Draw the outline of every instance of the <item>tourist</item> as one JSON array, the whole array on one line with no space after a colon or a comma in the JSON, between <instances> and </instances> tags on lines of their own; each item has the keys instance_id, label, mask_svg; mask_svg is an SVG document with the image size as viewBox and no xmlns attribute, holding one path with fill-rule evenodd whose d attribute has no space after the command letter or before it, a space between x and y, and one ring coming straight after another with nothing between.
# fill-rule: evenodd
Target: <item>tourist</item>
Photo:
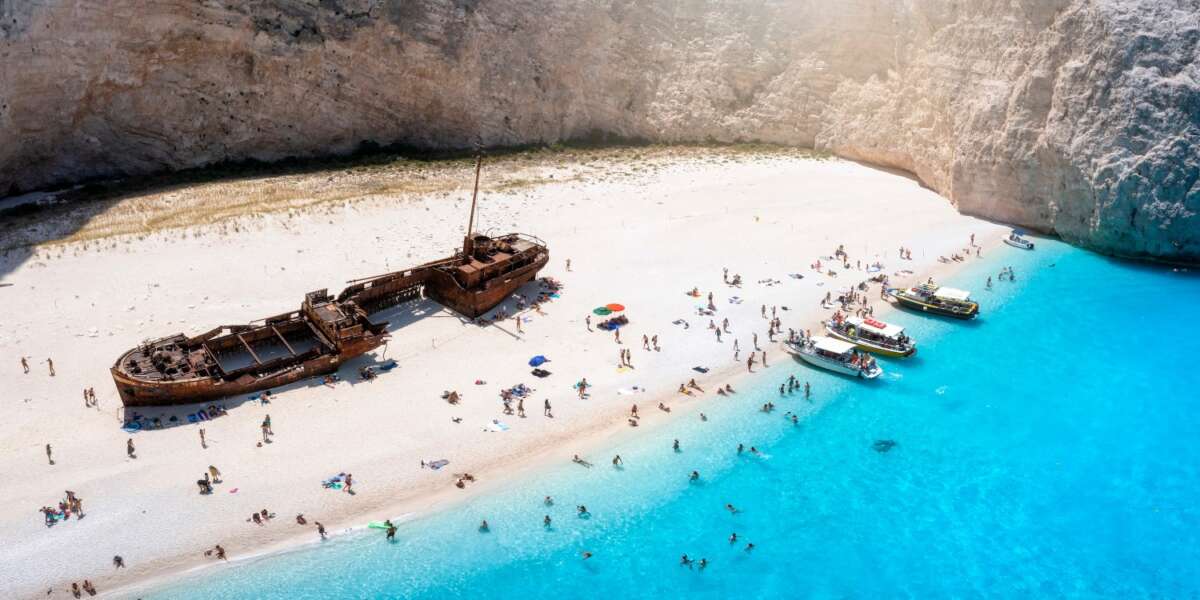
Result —
<instances>
[{"instance_id":1,"label":"tourist","mask_svg":"<svg viewBox=\"0 0 1200 600\"><path fill-rule=\"evenodd\" d=\"M699 562L698 563L699 568L702 570L706 568L708 564L708 562L706 558L701 558Z\"/></svg>"},{"instance_id":2,"label":"tourist","mask_svg":"<svg viewBox=\"0 0 1200 600\"><path fill-rule=\"evenodd\" d=\"M615 455L612 461L613 466L618 467L622 466L623 464L623 460L619 454Z\"/></svg>"},{"instance_id":3,"label":"tourist","mask_svg":"<svg viewBox=\"0 0 1200 600\"><path fill-rule=\"evenodd\" d=\"M594 555L589 551L583 551L581 554L583 559L585 560L589 559Z\"/></svg>"},{"instance_id":4,"label":"tourist","mask_svg":"<svg viewBox=\"0 0 1200 600\"><path fill-rule=\"evenodd\" d=\"M582 517L587 516L591 516L585 505L577 505L577 512L578 516Z\"/></svg>"},{"instance_id":5,"label":"tourist","mask_svg":"<svg viewBox=\"0 0 1200 600\"><path fill-rule=\"evenodd\" d=\"M675 439L673 443L673 449L676 453L681 451L680 447L680 443L678 439Z\"/></svg>"},{"instance_id":6,"label":"tourist","mask_svg":"<svg viewBox=\"0 0 1200 600\"><path fill-rule=\"evenodd\" d=\"M82 585L83 590L87 592L91 596L97 595L97 591L94 586L90 581L85 579Z\"/></svg>"},{"instance_id":7,"label":"tourist","mask_svg":"<svg viewBox=\"0 0 1200 600\"><path fill-rule=\"evenodd\" d=\"M52 448L51 444L45 444L45 452L47 456L50 465L54 465L55 463L52 457Z\"/></svg>"},{"instance_id":8,"label":"tourist","mask_svg":"<svg viewBox=\"0 0 1200 600\"><path fill-rule=\"evenodd\" d=\"M47 357L46 361L48 365L49 373L50 376L53 377L56 375L54 365L52 358Z\"/></svg>"},{"instance_id":9,"label":"tourist","mask_svg":"<svg viewBox=\"0 0 1200 600\"><path fill-rule=\"evenodd\" d=\"M639 417L638 412L638 408L636 404L633 404L631 408L631 413L630 413L632 417L637 418Z\"/></svg>"},{"instance_id":10,"label":"tourist","mask_svg":"<svg viewBox=\"0 0 1200 600\"><path fill-rule=\"evenodd\" d=\"M585 322L588 332L592 331L590 315L586 315L588 316L585 316Z\"/></svg>"},{"instance_id":11,"label":"tourist","mask_svg":"<svg viewBox=\"0 0 1200 600\"><path fill-rule=\"evenodd\" d=\"M737 454L742 454L744 450L744 445L740 442L737 447Z\"/></svg>"},{"instance_id":12,"label":"tourist","mask_svg":"<svg viewBox=\"0 0 1200 600\"><path fill-rule=\"evenodd\" d=\"M478 529L481 533L486 533L490 531L490 527L486 519L481 521L481 523Z\"/></svg>"},{"instance_id":13,"label":"tourist","mask_svg":"<svg viewBox=\"0 0 1200 600\"><path fill-rule=\"evenodd\" d=\"M114 555L112 561L115 568L124 568L125 564L122 556L118 555Z\"/></svg>"},{"instance_id":14,"label":"tourist","mask_svg":"<svg viewBox=\"0 0 1200 600\"><path fill-rule=\"evenodd\" d=\"M223 560L227 560L225 549L217 543L214 548L215 553L217 558Z\"/></svg>"},{"instance_id":15,"label":"tourist","mask_svg":"<svg viewBox=\"0 0 1200 600\"><path fill-rule=\"evenodd\" d=\"M554 502L551 496L547 495L544 499L544 505L547 506L553 506Z\"/></svg>"},{"instance_id":16,"label":"tourist","mask_svg":"<svg viewBox=\"0 0 1200 600\"><path fill-rule=\"evenodd\" d=\"M738 536L736 532L730 534L729 541L729 543L732 544L736 543L738 540Z\"/></svg>"},{"instance_id":17,"label":"tourist","mask_svg":"<svg viewBox=\"0 0 1200 600\"><path fill-rule=\"evenodd\" d=\"M21 366L24 374L29 374L30 370L26 357L22 356L20 359Z\"/></svg>"},{"instance_id":18,"label":"tourist","mask_svg":"<svg viewBox=\"0 0 1200 600\"><path fill-rule=\"evenodd\" d=\"M272 423L270 415L266 414L263 422L263 426L268 434L274 435L272 428ZM264 391L264 395L268 394Z\"/></svg>"},{"instance_id":19,"label":"tourist","mask_svg":"<svg viewBox=\"0 0 1200 600\"><path fill-rule=\"evenodd\" d=\"M552 520L550 516L545 514L543 522L545 528L549 528L551 526Z\"/></svg>"},{"instance_id":20,"label":"tourist","mask_svg":"<svg viewBox=\"0 0 1200 600\"><path fill-rule=\"evenodd\" d=\"M693 482L698 481L700 477L700 474L696 470L692 471L690 475L689 480Z\"/></svg>"},{"instance_id":21,"label":"tourist","mask_svg":"<svg viewBox=\"0 0 1200 600\"><path fill-rule=\"evenodd\" d=\"M211 465L208 467L208 471L212 478L213 483L221 483L221 473L215 466Z\"/></svg>"},{"instance_id":22,"label":"tourist","mask_svg":"<svg viewBox=\"0 0 1200 600\"><path fill-rule=\"evenodd\" d=\"M648 335L644 334L643 335L643 348L646 350L650 350L650 341Z\"/></svg>"},{"instance_id":23,"label":"tourist","mask_svg":"<svg viewBox=\"0 0 1200 600\"><path fill-rule=\"evenodd\" d=\"M317 529L319 535L322 540L326 539L327 535L325 527L318 521L314 521L315 525Z\"/></svg>"},{"instance_id":24,"label":"tourist","mask_svg":"<svg viewBox=\"0 0 1200 600\"><path fill-rule=\"evenodd\" d=\"M302 525L306 525L307 521L302 513L296 515L295 519L297 523L298 524Z\"/></svg>"},{"instance_id":25,"label":"tourist","mask_svg":"<svg viewBox=\"0 0 1200 600\"><path fill-rule=\"evenodd\" d=\"M769 366L767 360L767 353L764 349L762 352L762 363L763 367L767 367Z\"/></svg>"},{"instance_id":26,"label":"tourist","mask_svg":"<svg viewBox=\"0 0 1200 600\"><path fill-rule=\"evenodd\" d=\"M590 462L586 461L577 454L573 456L572 462L573 462L582 466L590 468L592 465Z\"/></svg>"},{"instance_id":27,"label":"tourist","mask_svg":"<svg viewBox=\"0 0 1200 600\"><path fill-rule=\"evenodd\" d=\"M661 351L658 340L658 335L656 334L651 337L651 344L654 351Z\"/></svg>"},{"instance_id":28,"label":"tourist","mask_svg":"<svg viewBox=\"0 0 1200 600\"><path fill-rule=\"evenodd\" d=\"M685 566L691 566L693 561L686 555L688 554L683 554L680 561L680 565Z\"/></svg>"},{"instance_id":29,"label":"tourist","mask_svg":"<svg viewBox=\"0 0 1200 600\"><path fill-rule=\"evenodd\" d=\"M736 514L740 511L730 503L727 503L725 506L726 510L730 512L732 514Z\"/></svg>"},{"instance_id":30,"label":"tourist","mask_svg":"<svg viewBox=\"0 0 1200 600\"><path fill-rule=\"evenodd\" d=\"M811 397L811 388L809 382L806 382L804 386L805 399L810 401Z\"/></svg>"},{"instance_id":31,"label":"tourist","mask_svg":"<svg viewBox=\"0 0 1200 600\"><path fill-rule=\"evenodd\" d=\"M129 458L136 459L135 449L132 438L127 438L127 455Z\"/></svg>"},{"instance_id":32,"label":"tourist","mask_svg":"<svg viewBox=\"0 0 1200 600\"><path fill-rule=\"evenodd\" d=\"M386 536L386 540L390 542L394 542L395 540L396 527L389 521L387 523Z\"/></svg>"},{"instance_id":33,"label":"tourist","mask_svg":"<svg viewBox=\"0 0 1200 600\"><path fill-rule=\"evenodd\" d=\"M748 552L752 551L755 547L753 543L748 543L744 549L747 553Z\"/></svg>"},{"instance_id":34,"label":"tourist","mask_svg":"<svg viewBox=\"0 0 1200 600\"><path fill-rule=\"evenodd\" d=\"M344 485L343 490L345 493L349 493L353 495L352 489L352 475L349 473L347 473L344 479Z\"/></svg>"},{"instance_id":35,"label":"tourist","mask_svg":"<svg viewBox=\"0 0 1200 600\"><path fill-rule=\"evenodd\" d=\"M257 525L261 526L264 525L261 517L259 513L253 513L250 520Z\"/></svg>"},{"instance_id":36,"label":"tourist","mask_svg":"<svg viewBox=\"0 0 1200 600\"><path fill-rule=\"evenodd\" d=\"M203 428L199 428L199 435L202 448L207 449L206 438L206 430Z\"/></svg>"},{"instance_id":37,"label":"tourist","mask_svg":"<svg viewBox=\"0 0 1200 600\"><path fill-rule=\"evenodd\" d=\"M553 417L551 410L551 404L549 400L545 398L544 403L544 416L551 418Z\"/></svg>"}]
</instances>

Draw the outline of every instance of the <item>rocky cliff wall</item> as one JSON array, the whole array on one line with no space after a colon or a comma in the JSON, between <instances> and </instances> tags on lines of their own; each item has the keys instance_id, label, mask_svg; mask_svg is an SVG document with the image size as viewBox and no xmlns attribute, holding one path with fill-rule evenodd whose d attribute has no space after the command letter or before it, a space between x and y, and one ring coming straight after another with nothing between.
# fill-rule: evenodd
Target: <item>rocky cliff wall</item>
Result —
<instances>
[{"instance_id":1,"label":"rocky cliff wall","mask_svg":"<svg viewBox=\"0 0 1200 600\"><path fill-rule=\"evenodd\" d=\"M1200 262L1200 0L520 0L0 0L0 195L98 177L134 175L250 158L265 160L351 151L365 141L436 148L552 142L602 133L662 141L757 140L825 149L846 157L909 170L964 211L1045 231L1107 253Z\"/></svg>"}]
</instances>

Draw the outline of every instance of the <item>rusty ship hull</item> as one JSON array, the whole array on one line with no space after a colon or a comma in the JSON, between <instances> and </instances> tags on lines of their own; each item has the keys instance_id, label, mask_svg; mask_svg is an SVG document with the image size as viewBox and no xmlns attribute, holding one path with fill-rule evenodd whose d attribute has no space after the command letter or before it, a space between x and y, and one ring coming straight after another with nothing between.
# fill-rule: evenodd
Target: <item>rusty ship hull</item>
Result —
<instances>
[{"instance_id":1,"label":"rusty ship hull","mask_svg":"<svg viewBox=\"0 0 1200 600\"><path fill-rule=\"evenodd\" d=\"M549 260L549 251L543 240L518 232L495 237L472 233L481 161L477 161L471 216L462 248L449 257L404 270L350 282L335 298L322 290L307 294L300 310L242 325L220 327L192 338L179 334L143 343L121 355L110 370L124 406L156 406L196 403L269 389L336 372L342 364L381 346L388 340L387 323L371 321L370 315L425 296L474 321L513 295L519 287L533 280Z\"/></svg>"}]
</instances>

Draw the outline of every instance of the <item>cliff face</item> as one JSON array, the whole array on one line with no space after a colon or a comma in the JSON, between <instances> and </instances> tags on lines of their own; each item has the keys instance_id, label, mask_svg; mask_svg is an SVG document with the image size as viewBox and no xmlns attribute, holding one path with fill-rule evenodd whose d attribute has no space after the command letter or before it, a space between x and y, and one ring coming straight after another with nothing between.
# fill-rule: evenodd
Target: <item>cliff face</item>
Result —
<instances>
[{"instance_id":1,"label":"cliff face","mask_svg":"<svg viewBox=\"0 0 1200 600\"><path fill-rule=\"evenodd\" d=\"M758 140L826 149L840 155L911 171L966 212L1029 226L1108 253L1200 262L1200 7L1197 0L841 0L326 0L0 0L0 195L95 177L140 174L246 158L266 160L349 151L366 141L440 148L556 141L603 133L665 141Z\"/></svg>"}]
</instances>

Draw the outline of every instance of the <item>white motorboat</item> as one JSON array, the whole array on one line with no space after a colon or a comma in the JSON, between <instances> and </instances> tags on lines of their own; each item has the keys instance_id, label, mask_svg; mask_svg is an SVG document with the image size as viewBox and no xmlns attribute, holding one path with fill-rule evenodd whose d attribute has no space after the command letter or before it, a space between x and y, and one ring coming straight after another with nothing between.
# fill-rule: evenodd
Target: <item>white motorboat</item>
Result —
<instances>
[{"instance_id":1,"label":"white motorboat","mask_svg":"<svg viewBox=\"0 0 1200 600\"><path fill-rule=\"evenodd\" d=\"M1003 241L1007 244L1014 247L1026 250L1033 250L1035 246L1033 242L1021 236L1021 232L1013 231Z\"/></svg>"},{"instance_id":2,"label":"white motorboat","mask_svg":"<svg viewBox=\"0 0 1200 600\"><path fill-rule=\"evenodd\" d=\"M853 343L826 336L820 336L807 341L787 342L785 346L789 352L812 365L835 372L867 379L877 378L883 372L874 359L865 352L860 352Z\"/></svg>"}]
</instances>

